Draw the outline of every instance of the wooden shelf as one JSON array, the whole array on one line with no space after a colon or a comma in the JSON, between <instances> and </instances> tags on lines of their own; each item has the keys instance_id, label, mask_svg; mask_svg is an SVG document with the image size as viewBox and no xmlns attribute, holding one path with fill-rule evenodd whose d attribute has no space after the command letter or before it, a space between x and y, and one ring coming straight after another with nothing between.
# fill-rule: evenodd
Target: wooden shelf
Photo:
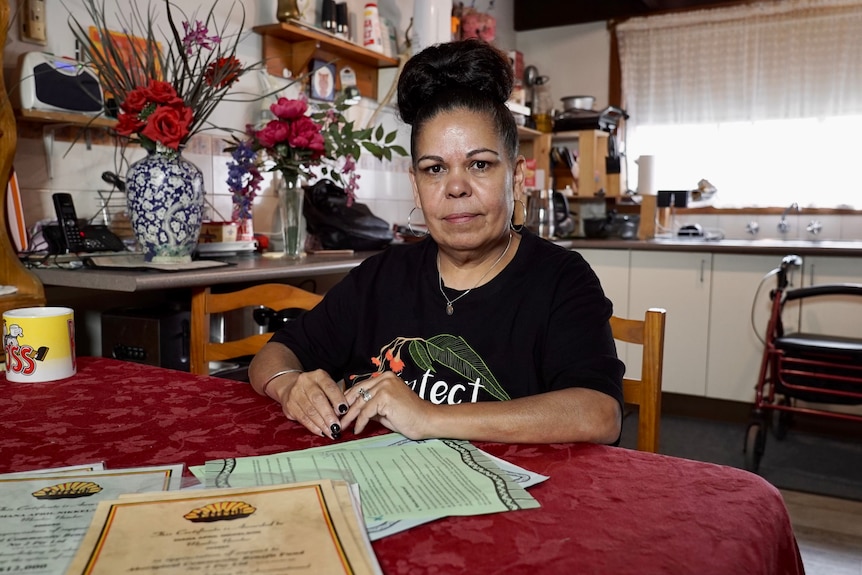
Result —
<instances>
[{"instance_id":1,"label":"wooden shelf","mask_svg":"<svg viewBox=\"0 0 862 575\"><path fill-rule=\"evenodd\" d=\"M335 63L337 69L336 78L336 90L341 90L340 71L346 66L351 67L356 75L356 85L362 96L377 99L377 82L379 69L399 66L399 59L389 57L337 37L322 30L299 24L287 23L279 23L253 27L254 31L262 36L262 55L267 71L274 76L282 76L282 72L286 67L294 77L299 77L308 72L313 59Z\"/></svg>"},{"instance_id":2,"label":"wooden shelf","mask_svg":"<svg viewBox=\"0 0 862 575\"><path fill-rule=\"evenodd\" d=\"M33 122L65 124L83 127L88 127L109 128L114 127L117 123L116 119L101 116L97 117L93 117L81 114L31 109L19 109L14 112L19 119Z\"/></svg>"},{"instance_id":3,"label":"wooden shelf","mask_svg":"<svg viewBox=\"0 0 862 575\"><path fill-rule=\"evenodd\" d=\"M318 48L360 63L381 68L398 66L399 60L339 38L324 31L298 24L278 23L253 27L253 31L263 36L270 36L290 43L315 42Z\"/></svg>"}]
</instances>

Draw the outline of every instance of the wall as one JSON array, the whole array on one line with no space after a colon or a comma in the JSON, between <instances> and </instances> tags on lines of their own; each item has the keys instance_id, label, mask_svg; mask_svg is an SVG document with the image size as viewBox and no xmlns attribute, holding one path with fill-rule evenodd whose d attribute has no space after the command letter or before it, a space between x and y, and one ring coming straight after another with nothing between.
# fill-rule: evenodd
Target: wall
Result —
<instances>
[{"instance_id":1,"label":"wall","mask_svg":"<svg viewBox=\"0 0 862 575\"><path fill-rule=\"evenodd\" d=\"M15 160L26 221L30 227L39 220L53 218L51 194L60 191L72 193L81 218L98 217L102 205L98 191L108 192L111 188L101 180L101 173L108 170L124 174L128 163L142 156L141 150L132 150L124 161L119 156L113 142L103 130L91 130L72 145L68 140L74 132L60 129L52 147L44 145L52 138L42 139L42 124L20 125L19 142ZM359 161L360 187L357 196L377 215L390 222L405 222L413 203L407 172L409 164L407 158L381 163L367 155ZM48 0L47 23L48 45L44 46L18 41L17 21L9 34L10 41L5 48L3 65L10 91L20 75L15 71L19 54L38 49L68 56L74 55L74 39L66 21L69 13L75 13L83 24L89 22L81 0ZM231 205L225 184L227 155L223 153L225 131L216 130L197 137L190 143L185 156L203 170L209 202L208 216L216 220L229 218ZM237 54L245 63L260 60L261 41L251 30L252 25L275 23L276 0L237 3L230 0L222 0L216 4L216 21L238 25L245 9L245 34ZM256 121L260 102L222 102L210 119L218 127L241 130L248 122ZM404 31L408 28L413 9L413 0L379 0L380 15L394 24L402 50ZM512 0L497 0L492 13L498 20L497 45L508 50L516 46L512 20ZM255 205L254 228L260 232L272 232L275 197L267 182ZM383 108L377 120L389 130L399 128L399 143L409 149L409 131L399 122L391 105ZM367 121L379 105L375 100L364 99L350 114L358 123ZM347 0L355 39L360 29L364 0ZM243 76L235 92L260 93L259 80L255 74ZM196 0L174 0L175 4L191 18L195 11L209 9L209 4L202 5ZM381 71L378 91L382 99L396 78L396 69ZM320 0L300 0L299 5L307 10L306 18L319 21ZM125 12L125 0L106 0L109 15L118 4ZM487 11L487 0L478 0L476 8ZM17 0L7 0L15 14ZM138 0L138 4L145 10L148 1ZM153 0L152 5L161 10L161 2Z\"/></svg>"},{"instance_id":2,"label":"wall","mask_svg":"<svg viewBox=\"0 0 862 575\"><path fill-rule=\"evenodd\" d=\"M610 36L605 22L591 23L542 29L516 33L516 46L524 55L525 64L537 66L540 74L549 76L549 87L555 106L561 108L560 98L575 95L587 95L596 97L595 109L600 110L608 105L609 66L610 58Z\"/></svg>"}]
</instances>

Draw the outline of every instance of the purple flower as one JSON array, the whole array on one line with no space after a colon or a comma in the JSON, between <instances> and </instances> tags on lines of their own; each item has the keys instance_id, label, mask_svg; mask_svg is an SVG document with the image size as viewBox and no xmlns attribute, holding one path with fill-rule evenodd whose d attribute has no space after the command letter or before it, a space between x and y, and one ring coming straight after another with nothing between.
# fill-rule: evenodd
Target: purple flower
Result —
<instances>
[{"instance_id":1,"label":"purple flower","mask_svg":"<svg viewBox=\"0 0 862 575\"><path fill-rule=\"evenodd\" d=\"M263 179L259 169L257 155L251 146L251 142L241 142L232 152L232 160L227 163L228 171L227 184L233 196L233 220L251 219L251 210L254 199L260 189L260 185Z\"/></svg>"},{"instance_id":2,"label":"purple flower","mask_svg":"<svg viewBox=\"0 0 862 575\"><path fill-rule=\"evenodd\" d=\"M182 40L182 44L188 57L192 55L195 47L211 50L222 40L218 35L208 36L208 29L201 21L196 20L193 27L189 22L182 22L185 34Z\"/></svg>"}]
</instances>

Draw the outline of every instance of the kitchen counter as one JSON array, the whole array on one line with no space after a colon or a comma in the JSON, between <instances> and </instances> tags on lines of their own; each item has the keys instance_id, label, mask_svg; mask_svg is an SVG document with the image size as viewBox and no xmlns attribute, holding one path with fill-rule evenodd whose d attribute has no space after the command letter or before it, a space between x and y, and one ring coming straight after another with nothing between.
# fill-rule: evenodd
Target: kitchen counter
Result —
<instances>
[{"instance_id":1,"label":"kitchen counter","mask_svg":"<svg viewBox=\"0 0 862 575\"><path fill-rule=\"evenodd\" d=\"M276 281L346 273L374 252L358 252L352 255L309 255L299 260L246 256L218 258L230 264L224 267L185 271L167 272L133 269L128 270L83 268L74 270L45 268L32 270L45 285L91 289L120 292L135 292L234 283ZM693 252L782 255L793 253L799 255L862 256L862 241L729 240L713 240L668 238L648 240L586 239L558 240L559 245L572 249L592 249Z\"/></svg>"},{"instance_id":2,"label":"kitchen counter","mask_svg":"<svg viewBox=\"0 0 862 575\"><path fill-rule=\"evenodd\" d=\"M78 269L38 268L32 270L45 285L122 292L134 292L207 286L219 284L250 282L254 283L346 273L374 252L357 252L351 255L309 255L297 260L261 257L256 255L207 258L227 262L228 266L182 271L163 271L139 269L101 269L85 267Z\"/></svg>"},{"instance_id":3,"label":"kitchen counter","mask_svg":"<svg viewBox=\"0 0 862 575\"><path fill-rule=\"evenodd\" d=\"M799 255L840 256L862 256L862 241L842 241L828 240L820 241L765 239L753 240L715 240L672 238L659 238L650 240L586 239L557 240L558 244L571 249L605 249L622 250L730 253L758 255L786 255L792 253Z\"/></svg>"}]
</instances>

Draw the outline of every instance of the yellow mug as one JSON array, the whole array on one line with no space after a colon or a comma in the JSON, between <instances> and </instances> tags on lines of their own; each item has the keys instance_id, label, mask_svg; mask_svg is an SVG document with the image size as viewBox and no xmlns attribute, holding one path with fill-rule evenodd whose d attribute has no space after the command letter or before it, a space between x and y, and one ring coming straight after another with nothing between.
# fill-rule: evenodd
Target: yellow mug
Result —
<instances>
[{"instance_id":1,"label":"yellow mug","mask_svg":"<svg viewBox=\"0 0 862 575\"><path fill-rule=\"evenodd\" d=\"M9 310L3 313L3 339L4 343L6 379L11 382L45 382L68 378L76 373L76 365L73 309L65 307L33 307Z\"/></svg>"}]
</instances>

